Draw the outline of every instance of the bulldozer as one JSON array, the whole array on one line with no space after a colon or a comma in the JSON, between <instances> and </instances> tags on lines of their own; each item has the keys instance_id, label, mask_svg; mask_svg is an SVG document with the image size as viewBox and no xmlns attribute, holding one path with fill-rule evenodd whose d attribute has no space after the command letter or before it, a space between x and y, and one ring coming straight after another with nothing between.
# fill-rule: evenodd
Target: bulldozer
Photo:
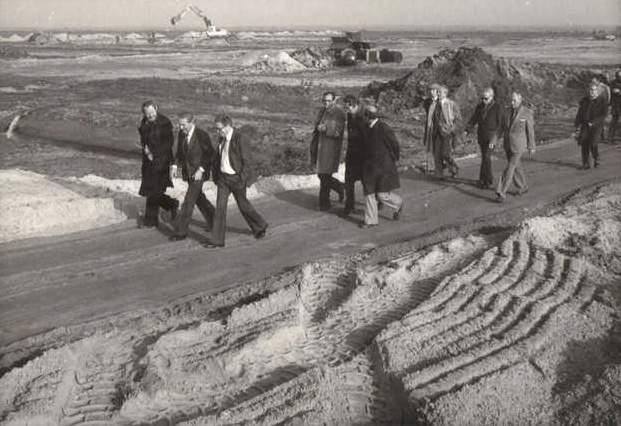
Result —
<instances>
[{"instance_id":1,"label":"bulldozer","mask_svg":"<svg viewBox=\"0 0 621 426\"><path fill-rule=\"evenodd\" d=\"M374 48L372 43L366 40L363 30L355 32L345 32L345 36L339 36L331 37L332 42L328 50L337 65L349 66L354 65L359 62L372 63L400 63L403 58L402 52L385 49L378 50Z\"/></svg>"},{"instance_id":2,"label":"bulldozer","mask_svg":"<svg viewBox=\"0 0 621 426\"><path fill-rule=\"evenodd\" d=\"M196 6L192 4L189 4L176 15L171 18L170 21L173 26L177 24L188 12L192 12L204 21L206 28L205 32L202 34L207 38L229 38L232 34L228 30L220 28L216 28L211 19L206 16L201 9Z\"/></svg>"}]
</instances>

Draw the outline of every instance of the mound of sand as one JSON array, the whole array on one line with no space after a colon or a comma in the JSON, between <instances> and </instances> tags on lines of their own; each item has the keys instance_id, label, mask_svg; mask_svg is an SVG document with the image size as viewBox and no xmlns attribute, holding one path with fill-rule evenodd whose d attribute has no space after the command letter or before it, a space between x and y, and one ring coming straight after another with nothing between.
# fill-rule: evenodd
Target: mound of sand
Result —
<instances>
[{"instance_id":1,"label":"mound of sand","mask_svg":"<svg viewBox=\"0 0 621 426\"><path fill-rule=\"evenodd\" d=\"M291 57L297 61L301 63L308 68L313 69L323 69L331 67L333 63L332 57L324 50L316 48L303 48L295 51L291 53Z\"/></svg>"},{"instance_id":2,"label":"mound of sand","mask_svg":"<svg viewBox=\"0 0 621 426\"><path fill-rule=\"evenodd\" d=\"M39 236L50 236L85 230L125 221L127 217L114 207L113 199L86 198L56 183L50 181L43 176L35 173L19 170L0 170L0 177L0 206L2 213L2 219L0 223L0 242L15 240Z\"/></svg>"},{"instance_id":3,"label":"mound of sand","mask_svg":"<svg viewBox=\"0 0 621 426\"><path fill-rule=\"evenodd\" d=\"M252 73L287 73L307 70L306 66L290 56L287 52L282 51L272 55L264 55L259 58L260 59L244 70Z\"/></svg>"}]
</instances>

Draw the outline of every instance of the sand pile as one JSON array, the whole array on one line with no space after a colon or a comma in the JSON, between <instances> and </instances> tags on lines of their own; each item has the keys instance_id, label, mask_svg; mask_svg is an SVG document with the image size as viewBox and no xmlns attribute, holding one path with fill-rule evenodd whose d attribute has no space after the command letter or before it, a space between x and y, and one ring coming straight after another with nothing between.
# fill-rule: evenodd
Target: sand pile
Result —
<instances>
[{"instance_id":1,"label":"sand pile","mask_svg":"<svg viewBox=\"0 0 621 426\"><path fill-rule=\"evenodd\" d=\"M331 67L333 62L332 58L326 51L316 48L302 48L304 49L299 49L291 53L291 57L297 61L301 63L308 68L313 69L323 69Z\"/></svg>"},{"instance_id":2,"label":"sand pile","mask_svg":"<svg viewBox=\"0 0 621 426\"><path fill-rule=\"evenodd\" d=\"M254 63L244 70L253 73L286 73L302 71L307 69L305 65L292 58L288 53L282 51L272 55L263 55Z\"/></svg>"},{"instance_id":3,"label":"sand pile","mask_svg":"<svg viewBox=\"0 0 621 426\"><path fill-rule=\"evenodd\" d=\"M0 242L15 240L39 236L48 236L64 234L113 224L126 220L126 216L114 207L114 201L110 198L85 198L76 193L48 180L44 176L30 172L18 170L0 170L0 207L2 212L0 224Z\"/></svg>"},{"instance_id":4,"label":"sand pile","mask_svg":"<svg viewBox=\"0 0 621 426\"><path fill-rule=\"evenodd\" d=\"M335 257L303 265L272 293L223 311L201 311L200 302L182 301L141 322L107 327L107 331L49 350L0 377L0 417L9 424L77 424L90 421L119 425L348 424L620 424L621 418L620 272L607 267L615 263L598 261L603 253L618 262L621 248L614 236L602 236L619 229L621 183L581 195L549 217L530 219L510 235L474 235L454 239L378 263L361 256L347 258ZM590 238L588 251L572 244L574 238ZM555 234L569 225L572 231Z\"/></svg>"}]
</instances>

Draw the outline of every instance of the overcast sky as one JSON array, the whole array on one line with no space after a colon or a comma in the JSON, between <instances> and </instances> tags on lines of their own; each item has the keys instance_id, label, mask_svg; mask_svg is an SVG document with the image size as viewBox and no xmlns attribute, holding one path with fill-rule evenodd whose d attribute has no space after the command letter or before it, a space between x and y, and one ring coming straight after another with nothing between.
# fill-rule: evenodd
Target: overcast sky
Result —
<instances>
[{"instance_id":1,"label":"overcast sky","mask_svg":"<svg viewBox=\"0 0 621 426\"><path fill-rule=\"evenodd\" d=\"M460 26L555 26L578 25L594 26L615 25L621 23L621 0L219 0L193 0L192 3L199 7L220 27L308 26L320 28L346 25L351 27L402 26L433 26L437 25ZM168 28L170 17L190 2L184 0L0 0L0 29L15 28ZM181 28L201 28L202 23L194 16L187 15L181 24Z\"/></svg>"}]
</instances>

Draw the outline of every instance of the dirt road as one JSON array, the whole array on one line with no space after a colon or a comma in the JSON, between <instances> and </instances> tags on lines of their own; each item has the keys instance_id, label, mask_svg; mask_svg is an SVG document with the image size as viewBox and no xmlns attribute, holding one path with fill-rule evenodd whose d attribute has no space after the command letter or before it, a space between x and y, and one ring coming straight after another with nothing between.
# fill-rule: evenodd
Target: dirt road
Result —
<instances>
[{"instance_id":1,"label":"dirt road","mask_svg":"<svg viewBox=\"0 0 621 426\"><path fill-rule=\"evenodd\" d=\"M414 170L402 173L402 190L406 208L399 223L388 219L393 212L383 212L380 226L371 230L361 230L356 226L361 217L362 205L358 199L359 213L347 220L338 216L341 205L335 203L332 211L326 214L316 210L316 191L292 191L259 200L255 205L270 223L267 238L255 241L235 208L230 208L226 249L206 249L201 244L205 237L197 221L188 240L175 243L168 242L166 230L136 229L134 219L119 225L64 236L7 243L0 246L0 347L6 347L15 342L59 327L69 326L128 312L145 312L177 299L196 294L215 294L249 281L257 281L306 261L337 254L348 255L370 248L408 241L431 233L443 227L460 232L480 227L509 225L539 209L580 188L621 176L621 146L601 145L602 164L598 169L578 170L579 150L571 140L540 148L532 160L525 159L525 168L531 191L520 197L511 197L503 204L494 203L494 192L477 189L473 184L478 174L478 159L463 160L459 178L454 181L436 181ZM505 161L499 158L494 161L496 176L500 173Z\"/></svg>"}]
</instances>

